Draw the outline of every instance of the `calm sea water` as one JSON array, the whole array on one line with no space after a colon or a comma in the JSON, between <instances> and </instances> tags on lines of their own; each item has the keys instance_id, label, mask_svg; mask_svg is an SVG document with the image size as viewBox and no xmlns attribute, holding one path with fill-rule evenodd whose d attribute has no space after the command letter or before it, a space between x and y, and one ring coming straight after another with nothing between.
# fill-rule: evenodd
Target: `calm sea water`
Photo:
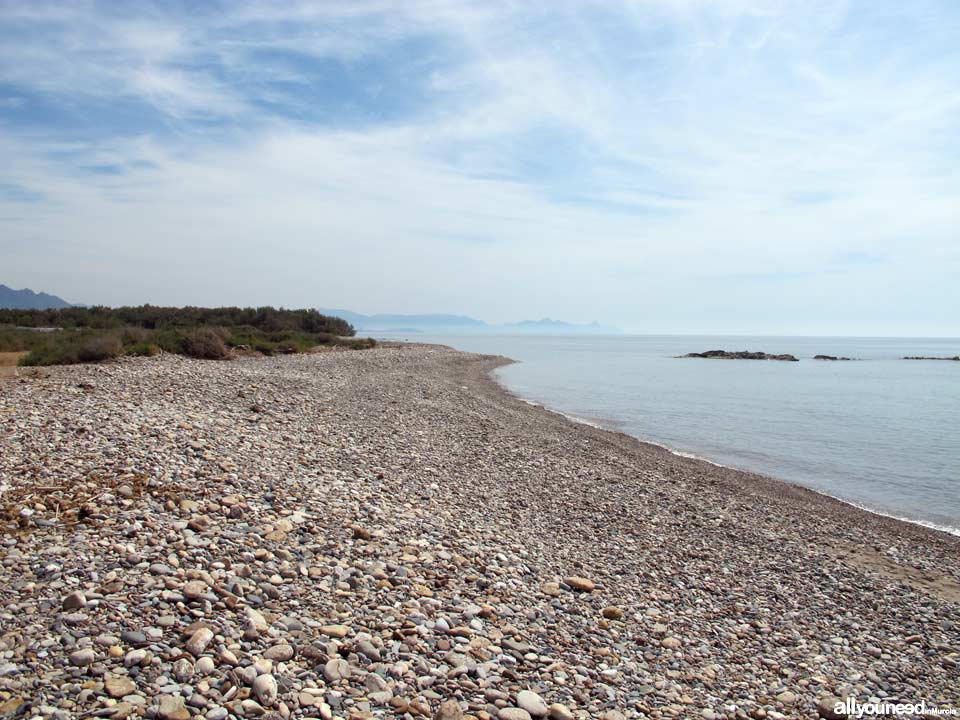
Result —
<instances>
[{"instance_id":1,"label":"calm sea water","mask_svg":"<svg viewBox=\"0 0 960 720\"><path fill-rule=\"evenodd\" d=\"M519 361L497 371L499 381L515 394L557 411L712 461L792 481L870 509L960 533L960 362L902 361L904 355L952 356L960 353L959 339L658 336L458 336L410 335L410 341L444 343L463 350L504 355ZM710 349L749 350L795 354L801 362L678 359L673 356ZM815 353L860 358L857 362L813 361Z\"/></svg>"}]
</instances>

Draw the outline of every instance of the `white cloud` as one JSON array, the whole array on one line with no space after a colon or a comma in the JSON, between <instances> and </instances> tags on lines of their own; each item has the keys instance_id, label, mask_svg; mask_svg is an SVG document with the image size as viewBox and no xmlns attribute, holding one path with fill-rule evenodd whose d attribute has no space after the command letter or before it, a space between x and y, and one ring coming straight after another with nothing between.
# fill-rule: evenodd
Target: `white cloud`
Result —
<instances>
[{"instance_id":1,"label":"white cloud","mask_svg":"<svg viewBox=\"0 0 960 720\"><path fill-rule=\"evenodd\" d=\"M5 181L45 194L47 204L0 198L0 243L15 245L10 264L23 279L48 289L50 247L77 273L59 275L72 298L108 302L232 302L352 306L359 310L439 310L471 313L494 320L546 315L608 320L647 330L752 329L721 327L709 309L719 293L745 316L770 298L771 286L749 278L781 278L776 299L792 328L854 331L882 321L883 310L909 302L920 319L934 298L957 305L955 228L960 226L957 122L960 54L948 41L959 20L949 7L907 7L899 18L859 5L690 2L581 3L540 9L524 4L245 4L215 16L118 19L83 12L10 19L43 25L48 32L0 45L0 61L12 84L73 102L83 96L140 98L177 127L174 134L143 132L79 141L65 128L44 137L21 130L4 132ZM427 96L418 112L361 128L331 127L257 110L243 71L260 84L283 80L309 85L309 69L262 59L253 67L250 52L271 48L353 64L392 51L396 63L413 62L400 41L426 35L435 41L439 60L428 63ZM122 175L77 175L77 166L122 167ZM838 313L854 283L861 301ZM895 29L909 42L891 48L885 41ZM202 117L221 118L220 126L193 123Z\"/></svg>"}]
</instances>

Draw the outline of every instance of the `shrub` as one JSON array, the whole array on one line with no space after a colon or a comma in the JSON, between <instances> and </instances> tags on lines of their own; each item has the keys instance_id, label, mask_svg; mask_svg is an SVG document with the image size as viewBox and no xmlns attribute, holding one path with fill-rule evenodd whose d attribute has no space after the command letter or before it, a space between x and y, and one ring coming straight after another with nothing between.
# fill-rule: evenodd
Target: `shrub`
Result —
<instances>
[{"instance_id":1,"label":"shrub","mask_svg":"<svg viewBox=\"0 0 960 720\"><path fill-rule=\"evenodd\" d=\"M191 357L202 359L223 359L229 357L229 352L225 344L222 334L210 327L201 327L190 330L183 335L182 348L183 353Z\"/></svg>"},{"instance_id":2,"label":"shrub","mask_svg":"<svg viewBox=\"0 0 960 720\"><path fill-rule=\"evenodd\" d=\"M118 336L108 333L68 331L63 332L48 335L43 343L32 348L29 354L20 360L20 364L28 366L64 365L85 362L98 362L119 356L124 349Z\"/></svg>"},{"instance_id":3,"label":"shrub","mask_svg":"<svg viewBox=\"0 0 960 720\"><path fill-rule=\"evenodd\" d=\"M143 306L136 308L70 308L49 311L29 310L0 310L0 351L30 351L20 362L26 365L49 365L99 361L120 355L147 356L163 351L205 359L222 359L230 356L228 347L248 348L266 355L307 351L319 345L332 345L357 349L372 347L376 344L370 339L351 338L354 329L341 319L324 316L313 310L289 310L269 308L167 308ZM48 332L26 329L56 327L56 331Z\"/></svg>"},{"instance_id":4,"label":"shrub","mask_svg":"<svg viewBox=\"0 0 960 720\"><path fill-rule=\"evenodd\" d=\"M355 332L353 327L341 318L326 316L309 309L290 310L270 307L250 308L227 307L213 308L185 307L179 308L145 305L137 307L74 307L52 310L34 310L0 309L0 324L41 327L48 326L100 329L117 329L127 326L138 326L148 330L205 326L237 327L250 326L264 332L297 331L312 334L324 332L340 336L352 336Z\"/></svg>"},{"instance_id":5,"label":"shrub","mask_svg":"<svg viewBox=\"0 0 960 720\"><path fill-rule=\"evenodd\" d=\"M120 332L120 337L122 342L125 346L142 344L148 342L149 334L147 330L141 327L135 326L127 326Z\"/></svg>"},{"instance_id":6,"label":"shrub","mask_svg":"<svg viewBox=\"0 0 960 720\"><path fill-rule=\"evenodd\" d=\"M117 336L113 335L98 335L100 336L87 337L82 340L77 350L77 359L81 362L98 362L117 357L123 352L123 344Z\"/></svg>"},{"instance_id":7,"label":"shrub","mask_svg":"<svg viewBox=\"0 0 960 720\"><path fill-rule=\"evenodd\" d=\"M15 328L11 326L0 327L0 352L10 352L29 351L41 346L48 344L56 333L41 332Z\"/></svg>"},{"instance_id":8,"label":"shrub","mask_svg":"<svg viewBox=\"0 0 960 720\"><path fill-rule=\"evenodd\" d=\"M161 348L154 344L149 342L143 342L125 347L124 354L128 356L139 357L144 357L155 356L161 352Z\"/></svg>"}]
</instances>

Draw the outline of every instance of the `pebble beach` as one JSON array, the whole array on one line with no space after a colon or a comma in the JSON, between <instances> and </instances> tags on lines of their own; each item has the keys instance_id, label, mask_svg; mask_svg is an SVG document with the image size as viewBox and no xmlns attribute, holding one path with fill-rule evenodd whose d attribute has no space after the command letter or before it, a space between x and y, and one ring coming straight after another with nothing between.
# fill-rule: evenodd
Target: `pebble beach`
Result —
<instances>
[{"instance_id":1,"label":"pebble beach","mask_svg":"<svg viewBox=\"0 0 960 720\"><path fill-rule=\"evenodd\" d=\"M462 353L441 345L386 345L373 349L205 362L172 355L18 372L0 383L0 717L65 718L421 718L489 720L667 718L836 718L838 701L926 703L928 708L960 709L960 538L863 511L794 485L684 457L620 434L586 426L513 397L489 377L506 358Z\"/></svg>"}]
</instances>

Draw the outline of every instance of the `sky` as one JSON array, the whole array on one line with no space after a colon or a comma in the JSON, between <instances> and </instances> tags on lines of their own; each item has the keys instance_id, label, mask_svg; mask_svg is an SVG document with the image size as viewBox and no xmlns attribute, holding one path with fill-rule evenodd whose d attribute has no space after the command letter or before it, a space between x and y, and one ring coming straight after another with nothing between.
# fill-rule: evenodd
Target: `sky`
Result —
<instances>
[{"instance_id":1,"label":"sky","mask_svg":"<svg viewBox=\"0 0 960 720\"><path fill-rule=\"evenodd\" d=\"M258 305L347 308L363 313L459 313L495 322L545 317L613 324L631 332L959 336L960 327L960 4L953 2L693 0L331 2L0 2L0 283L54 293L83 304Z\"/></svg>"}]
</instances>

